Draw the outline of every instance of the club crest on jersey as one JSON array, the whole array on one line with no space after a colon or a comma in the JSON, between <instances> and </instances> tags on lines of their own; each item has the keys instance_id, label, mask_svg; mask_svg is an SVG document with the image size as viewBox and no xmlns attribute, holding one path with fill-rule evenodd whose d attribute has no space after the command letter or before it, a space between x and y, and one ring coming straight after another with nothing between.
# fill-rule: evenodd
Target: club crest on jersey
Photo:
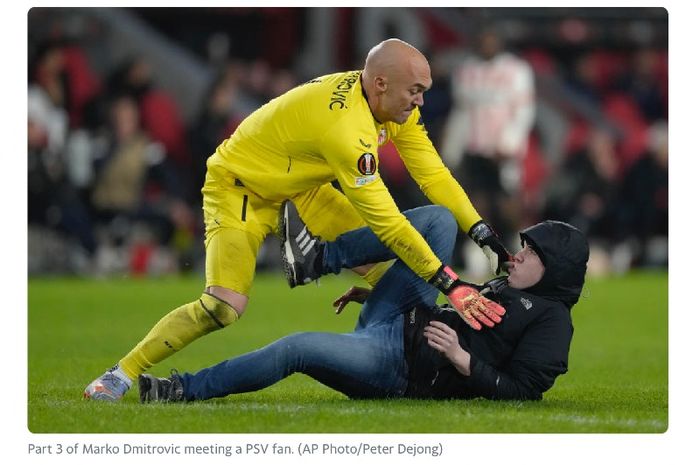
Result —
<instances>
[{"instance_id":1,"label":"club crest on jersey","mask_svg":"<svg viewBox=\"0 0 700 465\"><path fill-rule=\"evenodd\" d=\"M387 140L387 133L385 128L381 128L378 137L378 145L383 145Z\"/></svg>"},{"instance_id":2,"label":"club crest on jersey","mask_svg":"<svg viewBox=\"0 0 700 465\"><path fill-rule=\"evenodd\" d=\"M532 309L532 303L530 300L523 297L521 297L520 301L526 310L529 310L531 307Z\"/></svg>"},{"instance_id":3,"label":"club crest on jersey","mask_svg":"<svg viewBox=\"0 0 700 465\"><path fill-rule=\"evenodd\" d=\"M362 154L358 160L357 167L360 174L367 176L372 175L376 172L377 166L376 160L373 154L368 152Z\"/></svg>"}]
</instances>

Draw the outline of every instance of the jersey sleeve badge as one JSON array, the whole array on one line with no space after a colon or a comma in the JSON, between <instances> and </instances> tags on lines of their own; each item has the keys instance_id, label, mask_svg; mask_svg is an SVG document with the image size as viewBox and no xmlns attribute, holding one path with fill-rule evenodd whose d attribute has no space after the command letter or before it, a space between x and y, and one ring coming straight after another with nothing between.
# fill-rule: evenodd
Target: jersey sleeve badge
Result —
<instances>
[{"instance_id":1,"label":"jersey sleeve badge","mask_svg":"<svg viewBox=\"0 0 700 465\"><path fill-rule=\"evenodd\" d=\"M377 169L377 165L375 157L372 153L367 152L362 154L358 160L357 164L358 170L361 175L367 176L374 175Z\"/></svg>"},{"instance_id":2,"label":"jersey sleeve badge","mask_svg":"<svg viewBox=\"0 0 700 465\"><path fill-rule=\"evenodd\" d=\"M377 162L374 154L367 152L361 155L357 163L357 168L361 176L355 178L355 186L359 187L367 184L377 179Z\"/></svg>"}]
</instances>

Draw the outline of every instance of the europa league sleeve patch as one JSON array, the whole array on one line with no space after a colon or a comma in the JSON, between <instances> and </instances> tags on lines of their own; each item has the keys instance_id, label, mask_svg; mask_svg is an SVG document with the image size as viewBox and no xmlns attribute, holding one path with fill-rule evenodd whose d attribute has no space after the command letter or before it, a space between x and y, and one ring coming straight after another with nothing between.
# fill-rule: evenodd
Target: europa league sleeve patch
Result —
<instances>
[{"instance_id":1,"label":"europa league sleeve patch","mask_svg":"<svg viewBox=\"0 0 700 465\"><path fill-rule=\"evenodd\" d=\"M367 176L375 174L377 169L377 165L375 157L372 153L363 153L358 160L357 166L360 174Z\"/></svg>"}]
</instances>

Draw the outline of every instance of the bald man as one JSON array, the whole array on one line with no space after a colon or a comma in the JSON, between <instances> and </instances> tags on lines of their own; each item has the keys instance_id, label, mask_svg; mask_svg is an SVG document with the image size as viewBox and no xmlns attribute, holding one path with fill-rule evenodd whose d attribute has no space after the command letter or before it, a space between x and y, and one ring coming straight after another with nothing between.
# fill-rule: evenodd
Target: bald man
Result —
<instances>
[{"instance_id":1,"label":"bald man","mask_svg":"<svg viewBox=\"0 0 700 465\"><path fill-rule=\"evenodd\" d=\"M83 397L114 402L122 397L140 374L201 336L235 322L246 310L259 247L266 235L276 231L281 203L290 198L311 232L324 240L332 240L342 233L366 225L419 276L437 286L460 309L472 327L480 326L477 320L490 326L501 320L498 315L485 316L468 303L475 298L473 290L462 283L454 272L435 255L426 242L398 209L379 175L378 147L392 140L411 175L432 202L449 208L463 230L493 256L495 251L501 264L508 260L508 253L489 226L483 222L463 190L444 165L425 132L419 111L425 93L432 85L429 62L417 49L399 39L389 39L369 50L364 70L338 73L315 78L274 99L250 115L207 161L207 176L202 190L205 226L206 274L205 290L199 298L170 312L118 363L86 387ZM354 269L372 286L389 267L384 262ZM343 193L330 184L336 179Z\"/></svg>"}]
</instances>

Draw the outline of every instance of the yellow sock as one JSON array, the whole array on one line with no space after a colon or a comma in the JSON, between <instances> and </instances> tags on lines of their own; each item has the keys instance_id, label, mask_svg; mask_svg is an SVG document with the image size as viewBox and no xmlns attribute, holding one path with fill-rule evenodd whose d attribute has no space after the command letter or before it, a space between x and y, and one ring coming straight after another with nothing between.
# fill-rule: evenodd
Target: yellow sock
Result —
<instances>
[{"instance_id":1,"label":"yellow sock","mask_svg":"<svg viewBox=\"0 0 700 465\"><path fill-rule=\"evenodd\" d=\"M238 319L238 315L234 308L223 301L209 294L202 294L200 299L177 308L164 316L138 344L123 358L119 362L120 368L133 380L149 368L173 354L201 336L229 325Z\"/></svg>"},{"instance_id":2,"label":"yellow sock","mask_svg":"<svg viewBox=\"0 0 700 465\"><path fill-rule=\"evenodd\" d=\"M371 287L375 287L377 283L389 268L394 264L395 260L389 260L389 261L377 263L364 275L362 277Z\"/></svg>"}]
</instances>

